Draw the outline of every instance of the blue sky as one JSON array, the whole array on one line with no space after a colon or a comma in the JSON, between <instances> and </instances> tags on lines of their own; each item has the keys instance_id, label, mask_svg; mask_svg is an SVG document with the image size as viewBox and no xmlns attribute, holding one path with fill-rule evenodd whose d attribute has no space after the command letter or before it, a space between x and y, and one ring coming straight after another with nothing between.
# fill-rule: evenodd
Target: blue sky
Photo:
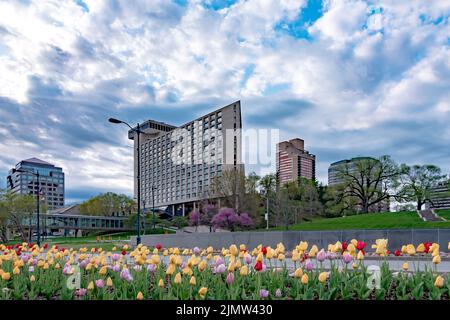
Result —
<instances>
[{"instance_id":1,"label":"blue sky","mask_svg":"<svg viewBox=\"0 0 450 320\"><path fill-rule=\"evenodd\" d=\"M135 123L150 118L174 124L182 124L206 112L240 99L245 128L280 129L280 139L304 138L307 150L317 155L317 177L326 183L328 165L332 162L353 156L390 154L397 161L412 164L434 163L450 174L450 23L450 5L448 1L276 0L173 0L134 1L132 6L126 0L65 0L56 2L42 1L7 1L0 4L0 187L5 187L7 171L23 158L38 157L63 167L67 176L66 187L68 202L79 201L101 192L110 191L132 194L132 145L126 137L126 129L108 124L107 118L113 116ZM260 175L271 171L274 167L252 166Z\"/></svg>"}]
</instances>

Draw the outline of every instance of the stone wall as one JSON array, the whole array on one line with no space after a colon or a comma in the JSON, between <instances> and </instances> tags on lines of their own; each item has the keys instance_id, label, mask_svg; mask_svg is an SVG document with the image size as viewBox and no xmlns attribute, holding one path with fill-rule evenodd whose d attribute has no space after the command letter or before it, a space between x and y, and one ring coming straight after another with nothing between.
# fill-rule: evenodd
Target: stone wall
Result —
<instances>
[{"instance_id":1,"label":"stone wall","mask_svg":"<svg viewBox=\"0 0 450 320\"><path fill-rule=\"evenodd\" d=\"M372 251L371 246L376 239L383 238L389 239L389 243L388 248L391 250L400 249L401 245L412 243L416 245L427 241L439 243L442 251L447 251L448 244L450 241L450 229L391 229L387 230L348 230L326 231L281 231L259 232L255 231L249 232L207 233L174 234L164 235L148 235L142 236L142 244L152 246L159 242L165 247L175 247L192 248L196 246L203 248L210 246L217 248L227 247L232 244L245 244L247 247L252 248L260 244L274 247L277 243L282 242L285 246L287 250L291 250L301 241L306 241L311 244L315 244L320 248L326 248L329 243L334 243L337 241L349 241L354 238L367 243L366 251ZM131 244L136 243L136 237L131 237Z\"/></svg>"}]
</instances>

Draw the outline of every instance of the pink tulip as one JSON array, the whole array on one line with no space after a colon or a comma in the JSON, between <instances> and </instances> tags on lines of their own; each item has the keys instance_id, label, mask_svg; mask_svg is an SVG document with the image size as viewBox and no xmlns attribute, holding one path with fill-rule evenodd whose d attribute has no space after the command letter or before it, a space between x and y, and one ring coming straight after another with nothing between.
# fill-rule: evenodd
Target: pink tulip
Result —
<instances>
[{"instance_id":1,"label":"pink tulip","mask_svg":"<svg viewBox=\"0 0 450 320\"><path fill-rule=\"evenodd\" d=\"M323 262L327 257L327 254L326 253L323 249L321 250L317 253L317 259L319 262Z\"/></svg>"},{"instance_id":2,"label":"pink tulip","mask_svg":"<svg viewBox=\"0 0 450 320\"><path fill-rule=\"evenodd\" d=\"M234 273L230 272L231 273L228 273L226 280L228 284L230 284L234 283Z\"/></svg>"}]
</instances>

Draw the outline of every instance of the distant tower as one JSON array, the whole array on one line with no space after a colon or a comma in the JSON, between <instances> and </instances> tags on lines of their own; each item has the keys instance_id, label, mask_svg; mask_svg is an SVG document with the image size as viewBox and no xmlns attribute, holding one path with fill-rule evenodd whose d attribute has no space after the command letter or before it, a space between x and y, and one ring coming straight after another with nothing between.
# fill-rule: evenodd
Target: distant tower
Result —
<instances>
[{"instance_id":1,"label":"distant tower","mask_svg":"<svg viewBox=\"0 0 450 320\"><path fill-rule=\"evenodd\" d=\"M288 182L297 181L300 176L311 180L315 180L315 156L304 149L304 140L297 138L288 141L284 141L277 144L277 169L278 183L281 185Z\"/></svg>"}]
</instances>

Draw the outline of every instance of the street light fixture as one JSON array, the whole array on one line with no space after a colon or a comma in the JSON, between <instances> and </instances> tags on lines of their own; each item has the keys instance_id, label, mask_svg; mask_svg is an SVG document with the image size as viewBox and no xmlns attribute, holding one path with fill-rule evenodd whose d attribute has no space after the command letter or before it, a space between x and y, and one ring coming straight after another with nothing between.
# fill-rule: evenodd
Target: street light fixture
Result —
<instances>
[{"instance_id":1,"label":"street light fixture","mask_svg":"<svg viewBox=\"0 0 450 320\"><path fill-rule=\"evenodd\" d=\"M37 245L40 246L40 197L39 199L40 193L40 175L38 170L37 169L35 174L35 172L22 169L13 169L13 173L17 172L28 173L33 175L36 176L37 180L36 204L37 208ZM30 222L29 239L31 243L31 220L30 218Z\"/></svg>"},{"instance_id":2,"label":"street light fixture","mask_svg":"<svg viewBox=\"0 0 450 320\"><path fill-rule=\"evenodd\" d=\"M136 128L132 128L127 122L123 121L114 118L110 118L107 120L111 123L116 124L122 124L122 123L126 125L130 128L130 130L136 133L137 135L137 175L137 206L138 204L137 213L137 234L136 243L138 246L141 242L141 233L140 228L141 230L140 219L141 212L140 205L141 207L140 192L141 194L140 189L141 188L140 181L140 134L143 133L140 129L140 125L138 122Z\"/></svg>"},{"instance_id":3,"label":"street light fixture","mask_svg":"<svg viewBox=\"0 0 450 320\"><path fill-rule=\"evenodd\" d=\"M155 232L156 227L155 210L154 192L155 189L157 189L153 184L152 187L152 206L153 222L153 231Z\"/></svg>"}]
</instances>

